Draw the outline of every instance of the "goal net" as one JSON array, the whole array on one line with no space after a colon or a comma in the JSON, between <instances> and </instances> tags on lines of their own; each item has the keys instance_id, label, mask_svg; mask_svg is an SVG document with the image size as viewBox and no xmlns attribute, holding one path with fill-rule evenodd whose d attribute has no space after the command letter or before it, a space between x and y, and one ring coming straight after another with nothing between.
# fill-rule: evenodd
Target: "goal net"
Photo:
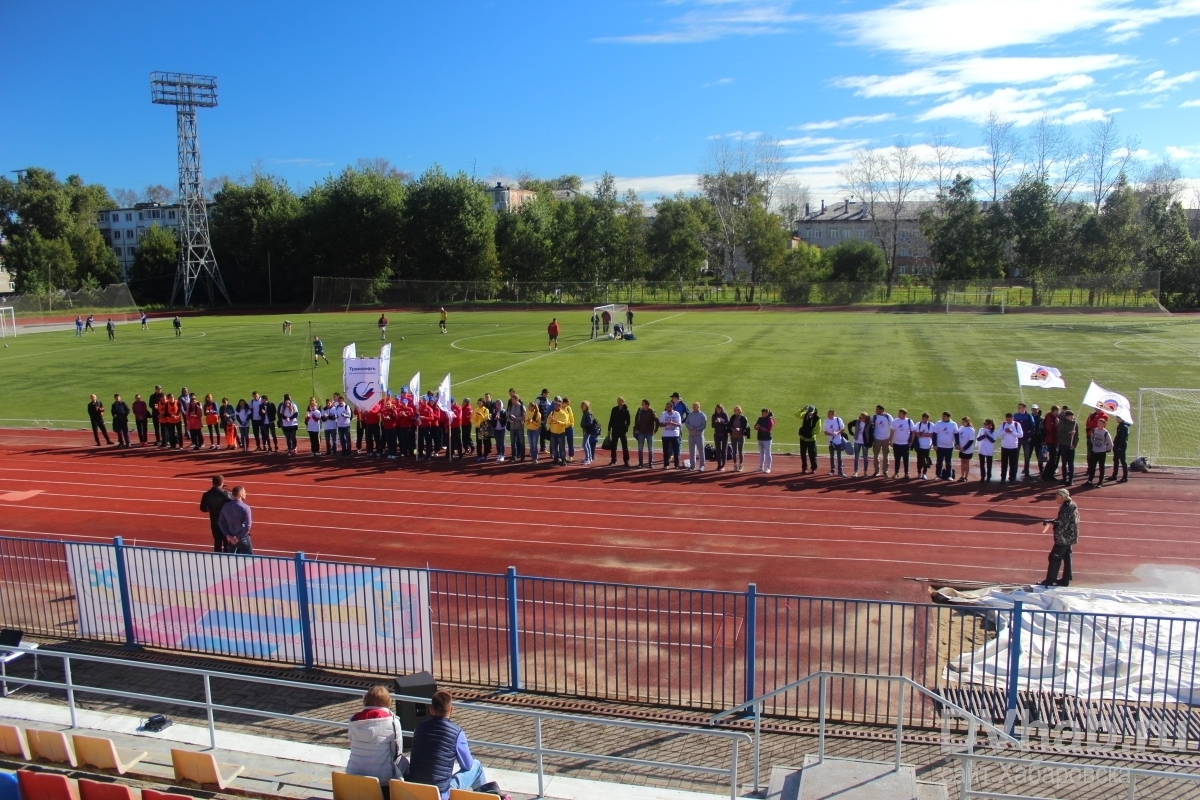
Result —
<instances>
[{"instance_id":1,"label":"goal net","mask_svg":"<svg viewBox=\"0 0 1200 800\"><path fill-rule=\"evenodd\" d=\"M964 312L971 313L1005 313L1005 290L1002 288L998 291L986 289L947 292L945 309L946 313Z\"/></svg>"},{"instance_id":2,"label":"goal net","mask_svg":"<svg viewBox=\"0 0 1200 800\"><path fill-rule=\"evenodd\" d=\"M597 306L593 309L591 338L614 338L619 327L622 333L629 333L629 326L627 320L628 304L608 304Z\"/></svg>"},{"instance_id":3,"label":"goal net","mask_svg":"<svg viewBox=\"0 0 1200 800\"><path fill-rule=\"evenodd\" d=\"M1172 388L1139 388L1136 421L1136 457L1145 457L1151 466L1185 469L1200 469L1200 389Z\"/></svg>"},{"instance_id":4,"label":"goal net","mask_svg":"<svg viewBox=\"0 0 1200 800\"><path fill-rule=\"evenodd\" d=\"M6 338L15 337L17 333L14 308L10 306L0 307L0 338Z\"/></svg>"}]
</instances>

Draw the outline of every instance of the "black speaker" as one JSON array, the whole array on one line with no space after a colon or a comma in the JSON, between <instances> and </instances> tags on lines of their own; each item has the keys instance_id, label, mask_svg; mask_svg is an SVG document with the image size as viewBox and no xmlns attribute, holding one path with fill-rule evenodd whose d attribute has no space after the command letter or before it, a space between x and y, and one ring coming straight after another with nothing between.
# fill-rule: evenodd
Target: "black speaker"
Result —
<instances>
[{"instance_id":1,"label":"black speaker","mask_svg":"<svg viewBox=\"0 0 1200 800\"><path fill-rule=\"evenodd\" d=\"M431 673L423 671L409 675L396 677L394 681L396 694L431 700L437 689L437 685ZM397 699L395 703L397 716L404 734L402 748L406 750L410 748L412 739L411 733L419 722L423 721L429 714L428 704Z\"/></svg>"}]
</instances>

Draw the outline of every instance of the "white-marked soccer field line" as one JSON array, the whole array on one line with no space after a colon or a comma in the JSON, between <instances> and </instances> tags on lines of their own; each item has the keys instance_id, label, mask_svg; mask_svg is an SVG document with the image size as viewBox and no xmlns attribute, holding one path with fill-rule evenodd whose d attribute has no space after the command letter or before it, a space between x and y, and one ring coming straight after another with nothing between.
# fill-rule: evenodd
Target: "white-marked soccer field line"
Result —
<instances>
[{"instance_id":1,"label":"white-marked soccer field line","mask_svg":"<svg viewBox=\"0 0 1200 800\"><path fill-rule=\"evenodd\" d=\"M459 386L512 369L555 354L566 351L590 342L601 341L596 339L587 339L559 350L550 350L539 355L493 371L454 383L454 385ZM640 324L644 327L668 319L683 315L686 311ZM461 339L451 343L452 348L457 341L465 341ZM469 339L474 337L465 337Z\"/></svg>"},{"instance_id":2,"label":"white-marked soccer field line","mask_svg":"<svg viewBox=\"0 0 1200 800\"><path fill-rule=\"evenodd\" d=\"M35 353L28 353L11 355L0 357L0 365L6 361L39 356L78 352L78 350L114 346L114 342L106 340L92 345L85 345L74 348L65 345L56 351L46 351ZM164 337L145 340L145 342L152 343L173 341L177 338L186 339L192 339L205 337L207 333L201 332L197 334L191 334L181 337Z\"/></svg>"},{"instance_id":3,"label":"white-marked soccer field line","mask_svg":"<svg viewBox=\"0 0 1200 800\"><path fill-rule=\"evenodd\" d=\"M1177 344L1152 337L1150 334L1138 334L1132 339L1124 339L1116 341L1113 346L1123 350L1127 350L1119 345L1127 341L1146 340L1157 345L1163 345L1181 350L1193 356L1200 356L1200 351L1194 350Z\"/></svg>"},{"instance_id":4,"label":"white-marked soccer field line","mask_svg":"<svg viewBox=\"0 0 1200 800\"><path fill-rule=\"evenodd\" d=\"M650 534L669 536L685 535L722 540L752 540L760 542L796 542L794 538L745 534L737 534L589 526L573 524L501 520L485 518L461 518L445 516L398 515L360 511L354 516L439 523L446 522L547 528L580 531L593 531L604 534L628 534L632 539ZM894 541L870 539L837 539L825 537L818 540L803 540L807 544L868 544L902 548L973 550L1008 553L1044 554L1046 548L1020 548L1002 545L988 546L957 543ZM147 514L131 511L90 508L76 509L22 505L23 509L80 514L109 514L163 517L179 519L181 515ZM286 513L321 514L335 514L345 519L344 509L296 509L255 504L255 510ZM465 536L408 530L390 530L393 535L417 535L478 541L510 541L502 538L480 536ZM568 547L607 547L653 551L658 548L632 545L545 541L539 543ZM953 529L893 528L893 532L968 533L989 533L994 536L996 532ZM1144 560L1148 556L1087 550L1085 555ZM107 501L112 502L110 497L51 493L43 496ZM142 499L141 502L191 506L191 502L160 499ZM846 529L852 526L813 523L795 523L809 527ZM454 508L494 512L492 507L466 506L459 504ZM315 527L295 523L270 521L258 523L286 526ZM1170 560L1200 562L1200 558L1174 555ZM711 550L690 550L695 555L722 554ZM339 525L339 530L343 532L360 529ZM745 555L766 556L771 554L746 552ZM427 506L432 504L413 503L409 505Z\"/></svg>"}]
</instances>

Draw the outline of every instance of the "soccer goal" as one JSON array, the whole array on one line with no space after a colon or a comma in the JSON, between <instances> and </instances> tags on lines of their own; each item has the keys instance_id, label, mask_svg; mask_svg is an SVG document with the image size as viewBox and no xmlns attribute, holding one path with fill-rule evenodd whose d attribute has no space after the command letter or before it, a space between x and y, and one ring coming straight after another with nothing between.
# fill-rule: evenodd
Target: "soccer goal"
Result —
<instances>
[{"instance_id":1,"label":"soccer goal","mask_svg":"<svg viewBox=\"0 0 1200 800\"><path fill-rule=\"evenodd\" d=\"M17 333L14 308L9 306L0 307L0 338L16 337Z\"/></svg>"},{"instance_id":2,"label":"soccer goal","mask_svg":"<svg viewBox=\"0 0 1200 800\"><path fill-rule=\"evenodd\" d=\"M1136 457L1144 457L1152 467L1165 467L1175 469L1200 469L1200 389L1174 388L1139 388L1135 427L1136 443Z\"/></svg>"},{"instance_id":3,"label":"soccer goal","mask_svg":"<svg viewBox=\"0 0 1200 800\"><path fill-rule=\"evenodd\" d=\"M628 304L608 304L595 307L593 311L592 338L614 338L616 326L620 327L625 334L630 330L627 321Z\"/></svg>"},{"instance_id":4,"label":"soccer goal","mask_svg":"<svg viewBox=\"0 0 1200 800\"><path fill-rule=\"evenodd\" d=\"M980 290L954 291L946 293L946 303L945 310L947 314L956 312L979 313L1005 313L1005 291L995 292L985 289Z\"/></svg>"}]
</instances>

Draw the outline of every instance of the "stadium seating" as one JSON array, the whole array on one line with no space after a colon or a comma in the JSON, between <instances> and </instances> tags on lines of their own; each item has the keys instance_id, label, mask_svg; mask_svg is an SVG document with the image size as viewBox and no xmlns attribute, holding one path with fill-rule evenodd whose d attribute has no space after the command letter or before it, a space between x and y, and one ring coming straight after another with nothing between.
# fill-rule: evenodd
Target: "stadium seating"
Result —
<instances>
[{"instance_id":1,"label":"stadium seating","mask_svg":"<svg viewBox=\"0 0 1200 800\"><path fill-rule=\"evenodd\" d=\"M66 776L54 773L33 772L28 770L18 770L17 775L22 800L80 800L75 784Z\"/></svg>"},{"instance_id":2,"label":"stadium seating","mask_svg":"<svg viewBox=\"0 0 1200 800\"><path fill-rule=\"evenodd\" d=\"M0 752L26 760L31 760L30 750L24 732L16 725L0 725Z\"/></svg>"},{"instance_id":3,"label":"stadium seating","mask_svg":"<svg viewBox=\"0 0 1200 800\"><path fill-rule=\"evenodd\" d=\"M8 772L0 772L0 800L21 800L17 774Z\"/></svg>"},{"instance_id":4,"label":"stadium seating","mask_svg":"<svg viewBox=\"0 0 1200 800\"><path fill-rule=\"evenodd\" d=\"M122 775L148 755L146 751L117 749L111 739L76 734L72 737L77 760L81 766L88 765L101 769L115 771L118 775Z\"/></svg>"},{"instance_id":5,"label":"stadium seating","mask_svg":"<svg viewBox=\"0 0 1200 800\"><path fill-rule=\"evenodd\" d=\"M193 797L186 795L164 792L148 788L143 788L141 794L143 800L196 800Z\"/></svg>"},{"instance_id":6,"label":"stadium seating","mask_svg":"<svg viewBox=\"0 0 1200 800\"><path fill-rule=\"evenodd\" d=\"M435 785L413 783L397 780L391 780L389 786L390 800L440 800L440 793Z\"/></svg>"},{"instance_id":7,"label":"stadium seating","mask_svg":"<svg viewBox=\"0 0 1200 800\"><path fill-rule=\"evenodd\" d=\"M39 760L68 765L73 768L78 766L72 746L64 733L59 731L51 731L27 728L26 733L29 743L30 750L34 758Z\"/></svg>"},{"instance_id":8,"label":"stadium seating","mask_svg":"<svg viewBox=\"0 0 1200 800\"><path fill-rule=\"evenodd\" d=\"M120 783L95 781L81 778L78 783L81 800L138 800L132 787Z\"/></svg>"},{"instance_id":9,"label":"stadium seating","mask_svg":"<svg viewBox=\"0 0 1200 800\"><path fill-rule=\"evenodd\" d=\"M382 790L378 778L373 776L352 775L343 772L333 771L332 778L333 800L383 800Z\"/></svg>"},{"instance_id":10,"label":"stadium seating","mask_svg":"<svg viewBox=\"0 0 1200 800\"><path fill-rule=\"evenodd\" d=\"M461 789L451 788L449 796L449 800L495 800L496 795Z\"/></svg>"},{"instance_id":11,"label":"stadium seating","mask_svg":"<svg viewBox=\"0 0 1200 800\"><path fill-rule=\"evenodd\" d=\"M215 785L222 791L229 786L235 778L243 772L245 767L240 765L218 764L212 754L172 749L171 754L176 781L189 781L202 785Z\"/></svg>"}]
</instances>

